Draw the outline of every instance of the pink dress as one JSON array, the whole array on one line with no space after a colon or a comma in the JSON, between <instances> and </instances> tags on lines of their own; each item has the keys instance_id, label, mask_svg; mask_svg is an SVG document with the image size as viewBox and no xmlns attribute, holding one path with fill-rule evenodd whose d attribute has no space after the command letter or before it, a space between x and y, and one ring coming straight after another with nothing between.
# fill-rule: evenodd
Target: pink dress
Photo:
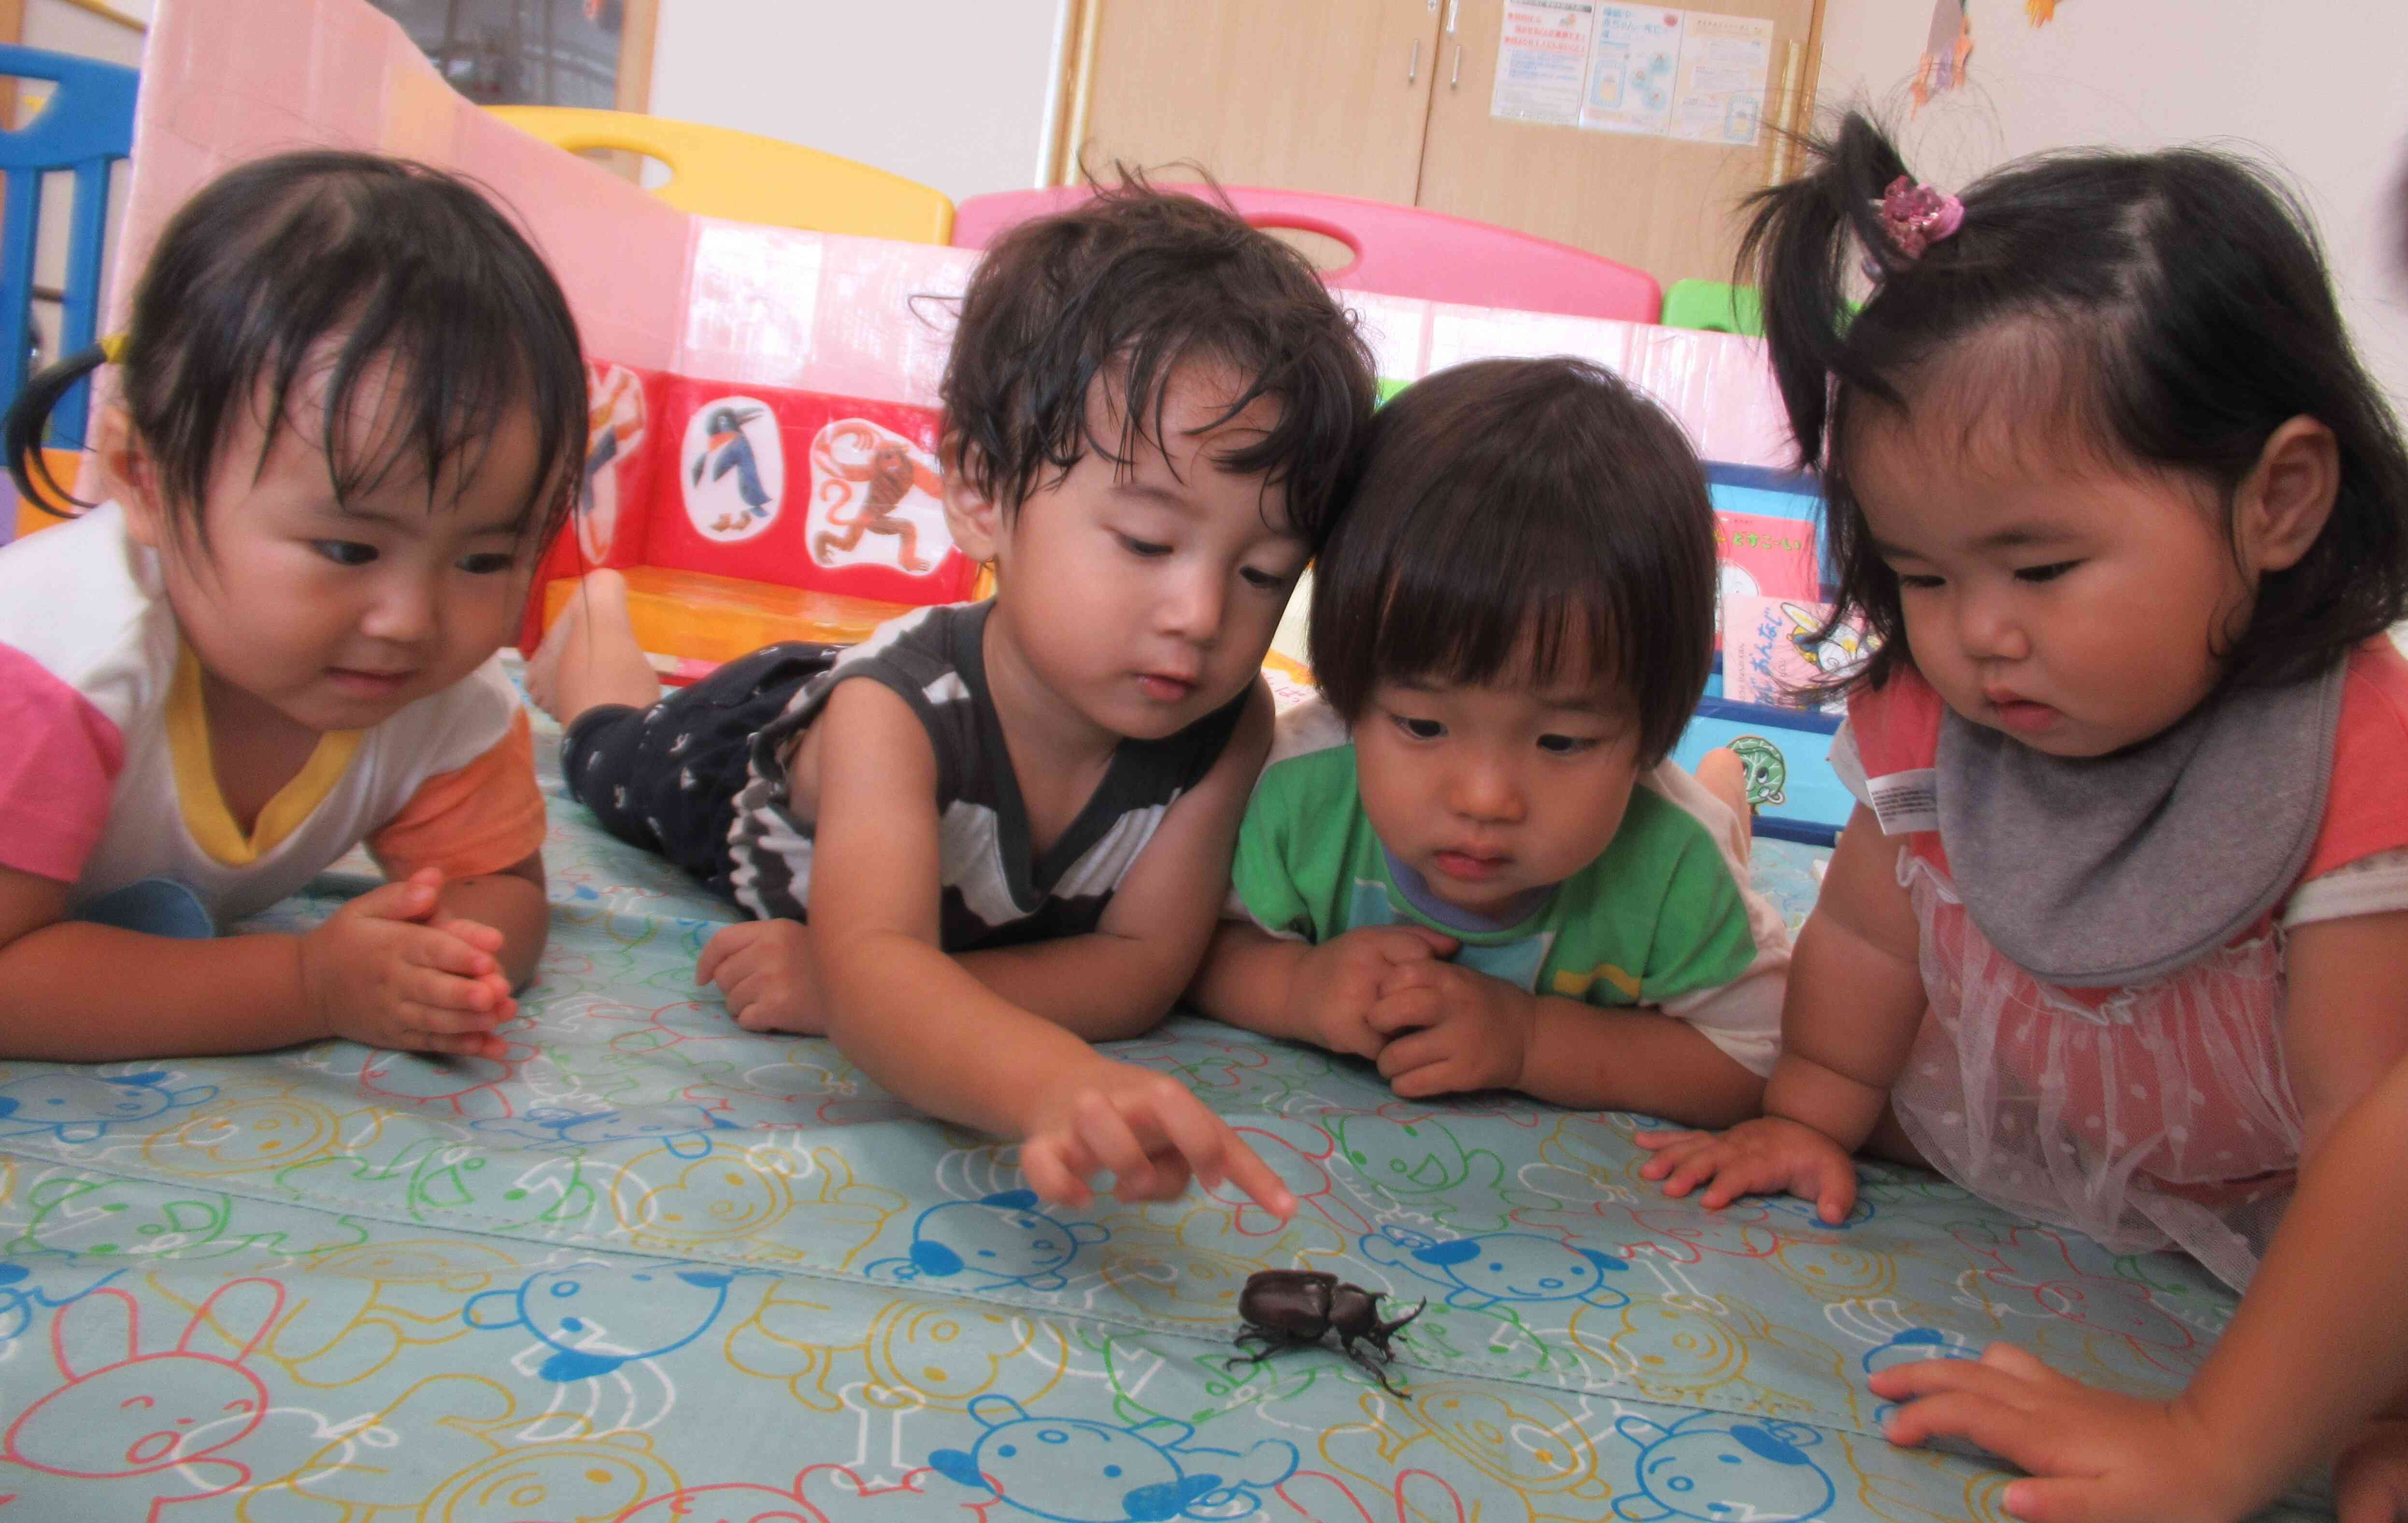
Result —
<instances>
[{"instance_id":1,"label":"pink dress","mask_svg":"<svg viewBox=\"0 0 2408 1523\"><path fill-rule=\"evenodd\" d=\"M2274 912L2200 959L2150 983L2117 988L2075 988L2041 982L1997 951L1971 920L1954 885L1943 841L1927 811L1884 807L1885 832L1904 837L1898 869L1916 914L1928 1010L1891 1099L1903 1128L1925 1157L1958 1185L2013 1212L2078 1229L2117 1253L2180 1247L2232 1286L2245 1286L2289 1199L2300 1143L2300 1114L2286 1074L2281 1031L2286 930L2300 923L2408 906L2408 862L2395 855L2408 845L2408 803L2399 779L2408 749L2408 664L2387 641L2373 641L2351 657L2324 818L2300 884ZM1934 767L1943 704L1911 668L1855 697L1833 758L1844 776L1861 766L1861 797L1885 803L1912 796L1914 775Z\"/></svg>"}]
</instances>

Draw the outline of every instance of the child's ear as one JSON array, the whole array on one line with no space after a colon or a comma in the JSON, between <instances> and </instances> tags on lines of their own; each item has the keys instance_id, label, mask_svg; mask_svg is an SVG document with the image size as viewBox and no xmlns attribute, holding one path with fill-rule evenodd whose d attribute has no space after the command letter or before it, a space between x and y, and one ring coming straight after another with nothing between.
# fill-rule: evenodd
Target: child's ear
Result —
<instances>
[{"instance_id":1,"label":"child's ear","mask_svg":"<svg viewBox=\"0 0 2408 1523\"><path fill-rule=\"evenodd\" d=\"M117 500L125 516L130 538L152 550L163 550L168 528L156 465L132 427L129 416L122 407L108 407L100 411L92 450L99 478L78 495L88 500Z\"/></svg>"},{"instance_id":2,"label":"child's ear","mask_svg":"<svg viewBox=\"0 0 2408 1523\"><path fill-rule=\"evenodd\" d=\"M2286 421L2270 437L2249 476L2241 484L2235 507L2234 530L2244 566L2257 575L2286 569L2303 558L2328 524L2338 494L2340 471L2337 439L2328 425L2303 414Z\"/></svg>"},{"instance_id":3,"label":"child's ear","mask_svg":"<svg viewBox=\"0 0 2408 1523\"><path fill-rule=\"evenodd\" d=\"M974 562L985 564L995 561L1006 527L1001 505L972 483L970 472L965 468L969 450L958 435L949 435L939 442L939 456L942 467L942 502L947 525L956 546Z\"/></svg>"}]
</instances>

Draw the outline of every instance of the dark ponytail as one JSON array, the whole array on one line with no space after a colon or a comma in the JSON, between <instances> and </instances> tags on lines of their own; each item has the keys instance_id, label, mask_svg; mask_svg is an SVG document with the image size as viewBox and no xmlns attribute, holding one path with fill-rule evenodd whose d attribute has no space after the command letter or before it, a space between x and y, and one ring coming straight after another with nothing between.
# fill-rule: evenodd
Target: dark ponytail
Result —
<instances>
[{"instance_id":1,"label":"dark ponytail","mask_svg":"<svg viewBox=\"0 0 2408 1523\"><path fill-rule=\"evenodd\" d=\"M86 509L94 505L70 494L53 476L43 446L51 416L66 394L108 361L104 346L97 343L51 363L29 379L11 404L0 427L0 448L5 448L8 472L22 498L52 516L73 517L57 505L64 501Z\"/></svg>"},{"instance_id":2,"label":"dark ponytail","mask_svg":"<svg viewBox=\"0 0 2408 1523\"><path fill-rule=\"evenodd\" d=\"M1747 203L1755 209L1738 255L1743 281L1751 280L1762 295L1764 324L1776 378L1805 467L1822 468L1834 381L1886 395L1886 382L1868 370L1847 341L1851 284L1860 285L1863 258L1888 259L1885 271L1899 263L1882 234L1875 209L1884 187L1907 172L1896 147L1867 118L1851 112L1829 141L1809 138L1805 146L1816 162L1812 173L1755 194Z\"/></svg>"},{"instance_id":3,"label":"dark ponytail","mask_svg":"<svg viewBox=\"0 0 2408 1523\"><path fill-rule=\"evenodd\" d=\"M2010 429L2067 431L2036 445L2174 470L2202 481L2229 509L2273 431L2294 416L2315 417L2336 435L2343 479L2327 529L2297 566L2263 578L2251 625L2230 654L2228 682L2281 683L2320 669L2408 615L2408 459L2396 419L2348 342L2310 219L2297 198L2261 169L2229 155L2189 148L2145 154L2078 150L2017 161L1963 189L1961 227L1912 257L1888 241L1876 208L1889 183L1913 173L1877 124L1851 112L1831 137L1809 139L1810 172L1755 196L1741 264L1762 292L1767 344L1803 467L1823 472L1828 560L1840 617L1857 616L1884 643L1856 679L1879 685L1901 661L1911 664L1896 577L1874 551L1848 471L1851 410L1867 403L1909 416L1934 366L1978 342L1988 365L1975 383ZM1860 309L1847 306L1862 269L1872 278Z\"/></svg>"}]
</instances>

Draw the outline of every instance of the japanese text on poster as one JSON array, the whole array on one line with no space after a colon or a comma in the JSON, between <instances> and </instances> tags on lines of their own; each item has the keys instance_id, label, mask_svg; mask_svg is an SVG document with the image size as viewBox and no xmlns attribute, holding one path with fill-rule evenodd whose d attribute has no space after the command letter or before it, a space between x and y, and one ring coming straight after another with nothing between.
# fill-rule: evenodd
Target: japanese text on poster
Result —
<instances>
[{"instance_id":1,"label":"japanese text on poster","mask_svg":"<svg viewBox=\"0 0 2408 1523\"><path fill-rule=\"evenodd\" d=\"M1510 120L1747 147L1758 143L1775 23L1770 19L1586 0L1506 0L1490 114Z\"/></svg>"},{"instance_id":2,"label":"japanese text on poster","mask_svg":"<svg viewBox=\"0 0 2408 1523\"><path fill-rule=\"evenodd\" d=\"M1679 10L1611 4L1600 6L1589 65L1588 87L1582 103L1579 125L1598 130L1663 136L1669 124L1681 50L1684 13Z\"/></svg>"},{"instance_id":3,"label":"japanese text on poster","mask_svg":"<svg viewBox=\"0 0 2408 1523\"><path fill-rule=\"evenodd\" d=\"M1491 115L1499 118L1568 126L1578 123L1597 8L1592 0L1506 0L1492 95Z\"/></svg>"},{"instance_id":4,"label":"japanese text on poster","mask_svg":"<svg viewBox=\"0 0 2408 1523\"><path fill-rule=\"evenodd\" d=\"M1669 136L1678 138L1742 147L1756 144L1770 60L1773 25L1771 19L1718 15L1693 11L1687 12Z\"/></svg>"}]
</instances>

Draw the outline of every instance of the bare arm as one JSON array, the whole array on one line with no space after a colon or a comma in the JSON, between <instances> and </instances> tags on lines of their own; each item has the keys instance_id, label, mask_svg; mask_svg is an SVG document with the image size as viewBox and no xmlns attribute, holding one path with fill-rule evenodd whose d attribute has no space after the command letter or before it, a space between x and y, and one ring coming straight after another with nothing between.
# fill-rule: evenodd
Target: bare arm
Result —
<instances>
[{"instance_id":1,"label":"bare arm","mask_svg":"<svg viewBox=\"0 0 2408 1523\"><path fill-rule=\"evenodd\" d=\"M1899 847L1884 837L1870 810L1858 807L1839 840L1815 909L1801 930L1792 960L1783 1016L1784 1050L1763 1094L1764 1115L1719 1134L1641 1132L1639 1142L1656 1154L1641 1171L1676 1198L1704 1185L1700 1202L1712 1210L1747 1193L1784 1191L1816 1201L1825 1221L1842 1222L1855 1202L1856 1181L1849 1156L1872 1135L1914 1039L1926 1003L1919 965L1919 932L1910 901L1895 874Z\"/></svg>"},{"instance_id":2,"label":"bare arm","mask_svg":"<svg viewBox=\"0 0 2408 1523\"><path fill-rule=\"evenodd\" d=\"M190 941L64 920L68 884L0 868L0 1055L66 1061L255 1051L340 1035L380 1045L457 1053L491 1052L490 1028L506 1016L510 1000L494 955L424 923L437 909L438 891L431 882L391 883L354 900L307 936L256 934Z\"/></svg>"},{"instance_id":3,"label":"bare arm","mask_svg":"<svg viewBox=\"0 0 2408 1523\"><path fill-rule=\"evenodd\" d=\"M324 1036L324 1027L312 1021L304 1002L297 935L250 935L208 941L181 941L64 920L69 884L0 867L0 1056L87 1063L143 1056L196 1055L259 1050ZM180 1015L169 1031L160 1017L171 1009Z\"/></svg>"},{"instance_id":4,"label":"bare arm","mask_svg":"<svg viewBox=\"0 0 2408 1523\"><path fill-rule=\"evenodd\" d=\"M1614 1009L1593 1006L1563 997L1528 997L1535 1007L1531 1039L1518 1088L1533 1097L1575 1109L1634 1111L1697 1127L1727 1127L1757 1114L1766 1083L1724 1052L1692 1024L1650 1008Z\"/></svg>"},{"instance_id":5,"label":"bare arm","mask_svg":"<svg viewBox=\"0 0 2408 1523\"><path fill-rule=\"evenodd\" d=\"M482 948L495 956L511 991L523 989L532 979L547 941L550 920L545 868L540 850L494 873L447 881L441 889L438 926L453 919L468 921L500 932L500 946Z\"/></svg>"},{"instance_id":6,"label":"bare arm","mask_svg":"<svg viewBox=\"0 0 2408 1523\"><path fill-rule=\"evenodd\" d=\"M1240 821L1270 742L1274 710L1268 687L1257 679L1240 719L1212 769L1171 807L1117 888L1094 934L960 955L959 963L993 993L1091 1042L1132 1038L1160 1023L1187 985L1214 934Z\"/></svg>"},{"instance_id":7,"label":"bare arm","mask_svg":"<svg viewBox=\"0 0 2408 1523\"><path fill-rule=\"evenodd\" d=\"M2230 1523L2253 1513L2290 1481L2356 1435L2366 1419L2408 1385L2408 1061L2398 1062L2332 1126L2329 1141L2307 1165L2280 1228L2231 1321L2184 1394L2168 1403L2089 1389L2009 1344L1992 1344L1979 1362L1934 1360L1891 1368L1872 1377L1878 1395L1910 1401L1888 1425L1893 1441L1914 1444L1939 1434L1963 1435L2032 1473L2009 1487L2003 1501L2017 1516L2157 1523ZM2390 1516L2344 1506L2345 1517Z\"/></svg>"},{"instance_id":8,"label":"bare arm","mask_svg":"<svg viewBox=\"0 0 2408 1523\"><path fill-rule=\"evenodd\" d=\"M2379 1079L2408 1055L2408 983L2400 976L2408 964L2408 911L2310 923L2288 933L2285 952L2286 983L2283 1036L2286 1070L2303 1118L2302 1158L2314 1157L2339 1119Z\"/></svg>"},{"instance_id":9,"label":"bare arm","mask_svg":"<svg viewBox=\"0 0 2408 1523\"><path fill-rule=\"evenodd\" d=\"M1795 949L1783 1016L1784 1052L1763 1097L1765 1113L1811 1126L1853 1153L1875 1128L1913 1042L1926 1001L1919 966L1919 932L1907 894L1897 879L1898 844L1882 834L1872 812L1858 805L1837 843L1814 910L1802 927Z\"/></svg>"},{"instance_id":10,"label":"bare arm","mask_svg":"<svg viewBox=\"0 0 2408 1523\"><path fill-rule=\"evenodd\" d=\"M1260 1158L1172 1079L1104 1058L1072 1032L1000 997L943 952L939 943L939 841L934 797L937 767L924 730L902 698L874 682L855 682L838 685L824 713L810 912L830 1036L874 1082L924 1111L991 1134L1021 1139L1031 1185L1049 1200L1081 1203L1095 1168L1109 1169L1125 1193L1177 1194L1191 1169L1209 1185L1225 1174L1281 1215L1293 1201Z\"/></svg>"}]
</instances>

